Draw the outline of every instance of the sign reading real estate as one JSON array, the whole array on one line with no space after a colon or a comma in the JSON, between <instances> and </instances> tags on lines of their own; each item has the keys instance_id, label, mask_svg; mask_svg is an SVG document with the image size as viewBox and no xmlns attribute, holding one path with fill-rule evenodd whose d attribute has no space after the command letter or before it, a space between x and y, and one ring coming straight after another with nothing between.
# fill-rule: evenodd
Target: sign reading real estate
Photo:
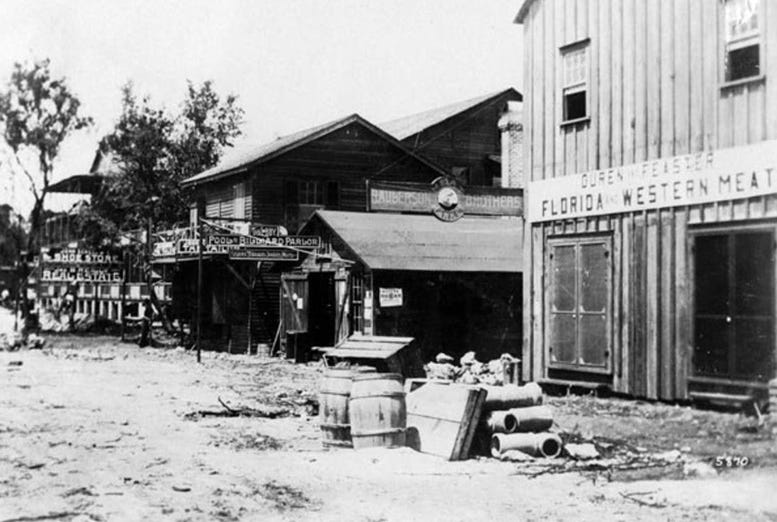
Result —
<instances>
[{"instance_id":1,"label":"sign reading real estate","mask_svg":"<svg viewBox=\"0 0 777 522\"><path fill-rule=\"evenodd\" d=\"M373 182L370 186L370 209L374 211L382 211L424 213L432 213L443 221L454 221L464 215L523 216L523 190L492 187L461 187L455 183L441 177L431 185L420 183Z\"/></svg>"},{"instance_id":2,"label":"sign reading real estate","mask_svg":"<svg viewBox=\"0 0 777 522\"><path fill-rule=\"evenodd\" d=\"M41 270L41 281L52 282L84 283L101 282L118 282L122 280L121 260L120 256L112 253L84 248L64 248L59 250L51 249L43 250L39 259Z\"/></svg>"},{"instance_id":3,"label":"sign reading real estate","mask_svg":"<svg viewBox=\"0 0 777 522\"><path fill-rule=\"evenodd\" d=\"M658 159L641 163L535 181L529 184L528 220L538 222L693 205L777 194L777 139L750 145Z\"/></svg>"},{"instance_id":4,"label":"sign reading real estate","mask_svg":"<svg viewBox=\"0 0 777 522\"><path fill-rule=\"evenodd\" d=\"M379 304L381 308L396 307L401 307L403 304L403 292L402 288L381 288L379 290Z\"/></svg>"}]
</instances>

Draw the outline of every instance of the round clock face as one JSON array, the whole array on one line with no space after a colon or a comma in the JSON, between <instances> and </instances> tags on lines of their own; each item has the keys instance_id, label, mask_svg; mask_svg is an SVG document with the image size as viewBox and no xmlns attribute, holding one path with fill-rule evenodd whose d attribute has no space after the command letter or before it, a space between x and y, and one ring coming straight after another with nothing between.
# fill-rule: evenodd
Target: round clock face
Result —
<instances>
[{"instance_id":1,"label":"round clock face","mask_svg":"<svg viewBox=\"0 0 777 522\"><path fill-rule=\"evenodd\" d=\"M452 209L458 205L459 201L458 194L454 189L449 187L445 187L440 190L437 197L439 205L446 210Z\"/></svg>"}]
</instances>

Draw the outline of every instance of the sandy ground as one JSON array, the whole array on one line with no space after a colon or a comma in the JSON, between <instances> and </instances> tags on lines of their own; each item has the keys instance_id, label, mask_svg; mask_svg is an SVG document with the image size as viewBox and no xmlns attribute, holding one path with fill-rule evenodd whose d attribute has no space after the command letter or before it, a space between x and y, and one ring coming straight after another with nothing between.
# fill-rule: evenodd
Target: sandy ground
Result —
<instances>
[{"instance_id":1,"label":"sandy ground","mask_svg":"<svg viewBox=\"0 0 777 522\"><path fill-rule=\"evenodd\" d=\"M61 337L41 351L0 352L0 518L2 522L36 520L404 520L777 520L777 496L773 492L777 469L765 466L682 480L608 480L603 473L544 474L533 478L517 473L519 464L480 458L454 463L408 450L326 450L321 446L316 418L305 414L304 399L314 392L320 369L276 360L206 353L200 365L191 353L175 350L141 349L106 338ZM274 419L188 415L200 411L222 411L218 397L228 404L277 411L279 407L291 408L295 414Z\"/></svg>"}]
</instances>

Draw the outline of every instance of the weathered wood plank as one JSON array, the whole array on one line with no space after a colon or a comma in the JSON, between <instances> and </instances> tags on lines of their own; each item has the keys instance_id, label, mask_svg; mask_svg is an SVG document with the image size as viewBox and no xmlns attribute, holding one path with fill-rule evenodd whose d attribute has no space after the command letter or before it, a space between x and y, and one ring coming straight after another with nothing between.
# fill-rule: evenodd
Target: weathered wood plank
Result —
<instances>
[{"instance_id":1,"label":"weathered wood plank","mask_svg":"<svg viewBox=\"0 0 777 522\"><path fill-rule=\"evenodd\" d=\"M701 91L703 99L702 104L703 132L703 149L708 150L720 146L720 135L718 131L719 109L719 104L720 91L716 88L719 83L719 73L720 54L718 41L719 25L717 13L719 9L709 9L707 0L698 0L701 2L698 7L700 11L702 38L702 69L703 87Z\"/></svg>"},{"instance_id":2,"label":"weathered wood plank","mask_svg":"<svg viewBox=\"0 0 777 522\"><path fill-rule=\"evenodd\" d=\"M635 150L634 162L640 162L648 159L648 116L647 112L648 106L647 98L648 84L647 80L648 70L647 35L647 2L642 0L635 0L634 31L635 74L634 79L634 110Z\"/></svg>"},{"instance_id":3,"label":"weathered wood plank","mask_svg":"<svg viewBox=\"0 0 777 522\"><path fill-rule=\"evenodd\" d=\"M660 286L660 315L659 319L660 337L659 397L667 400L673 398L674 388L674 371L675 359L674 355L675 347L674 337L676 296L675 289L675 247L677 246L674 235L674 208L661 213L660 222L660 278L659 282Z\"/></svg>"},{"instance_id":4,"label":"weathered wood plank","mask_svg":"<svg viewBox=\"0 0 777 522\"><path fill-rule=\"evenodd\" d=\"M688 60L689 70L689 95L690 99L689 108L689 152L701 151L704 147L704 133L703 93L705 89L703 71L704 67L703 56L704 51L702 42L704 28L701 13L702 4L703 0L689 0L687 22L688 26L689 46Z\"/></svg>"},{"instance_id":5,"label":"weathered wood plank","mask_svg":"<svg viewBox=\"0 0 777 522\"><path fill-rule=\"evenodd\" d=\"M675 322L674 327L675 336L674 347L675 364L674 369L674 378L675 382L673 398L687 399L688 388L687 384L688 368L691 357L691 325L692 297L689 292L692 287L692 280L688 268L689 239L687 232L687 226L688 212L686 208L675 213L675 247L674 251L676 308L674 318Z\"/></svg>"},{"instance_id":6,"label":"weathered wood plank","mask_svg":"<svg viewBox=\"0 0 777 522\"><path fill-rule=\"evenodd\" d=\"M675 64L675 42L673 10L674 0L661 0L658 7L659 11L658 18L659 44L658 48L659 56L657 60L659 66L656 70L660 77L658 97L656 101L660 108L659 113L659 121L660 137L658 145L658 153L660 157L670 156L674 155L675 136L674 113L674 98L677 94L675 88L676 73Z\"/></svg>"},{"instance_id":7,"label":"weathered wood plank","mask_svg":"<svg viewBox=\"0 0 777 522\"><path fill-rule=\"evenodd\" d=\"M672 68L674 80L674 87L672 93L674 119L673 132L674 136L672 154L685 154L689 152L690 136L690 110L692 102L690 96L690 73L692 66L689 58L690 54L690 40L691 30L690 25L689 0L676 0L671 3L671 18L673 35L673 57Z\"/></svg>"},{"instance_id":8,"label":"weathered wood plank","mask_svg":"<svg viewBox=\"0 0 777 522\"><path fill-rule=\"evenodd\" d=\"M647 218L647 228L646 291L646 366L645 370L646 386L646 397L651 398L658 398L659 359L660 339L660 251L660 219L657 212L649 212Z\"/></svg>"},{"instance_id":9,"label":"weathered wood plank","mask_svg":"<svg viewBox=\"0 0 777 522\"><path fill-rule=\"evenodd\" d=\"M660 0L645 0L647 11L646 19L647 31L646 64L647 109L647 159L657 158L661 150L660 145L664 137L662 133L661 120L662 111L661 96L662 63L660 54L661 50L661 41Z\"/></svg>"}]
</instances>

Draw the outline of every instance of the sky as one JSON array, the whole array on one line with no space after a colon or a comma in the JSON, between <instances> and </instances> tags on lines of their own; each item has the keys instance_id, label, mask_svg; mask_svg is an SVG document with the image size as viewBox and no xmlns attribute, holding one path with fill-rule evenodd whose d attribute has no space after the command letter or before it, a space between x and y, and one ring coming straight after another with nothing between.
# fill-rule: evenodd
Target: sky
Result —
<instances>
[{"instance_id":1,"label":"sky","mask_svg":"<svg viewBox=\"0 0 777 522\"><path fill-rule=\"evenodd\" d=\"M197 83L212 79L219 94L235 93L246 114L238 147L267 142L277 137L357 112L373 124L511 87L521 90L522 27L512 23L521 0L222 0L216 1L184 0L0 0L0 16L4 29L0 34L0 86L6 85L14 62L49 57L54 75L66 77L72 90L81 98L83 113L93 117L96 125L67 139L55 167L54 180L89 171L98 140L110 131L120 112L120 88L131 80L139 94L148 94L154 103L175 111L185 95L187 79ZM27 213L33 201L22 178L12 182L7 170L0 163L0 203L7 202ZM70 204L68 198L52 198L50 209Z\"/></svg>"}]
</instances>

